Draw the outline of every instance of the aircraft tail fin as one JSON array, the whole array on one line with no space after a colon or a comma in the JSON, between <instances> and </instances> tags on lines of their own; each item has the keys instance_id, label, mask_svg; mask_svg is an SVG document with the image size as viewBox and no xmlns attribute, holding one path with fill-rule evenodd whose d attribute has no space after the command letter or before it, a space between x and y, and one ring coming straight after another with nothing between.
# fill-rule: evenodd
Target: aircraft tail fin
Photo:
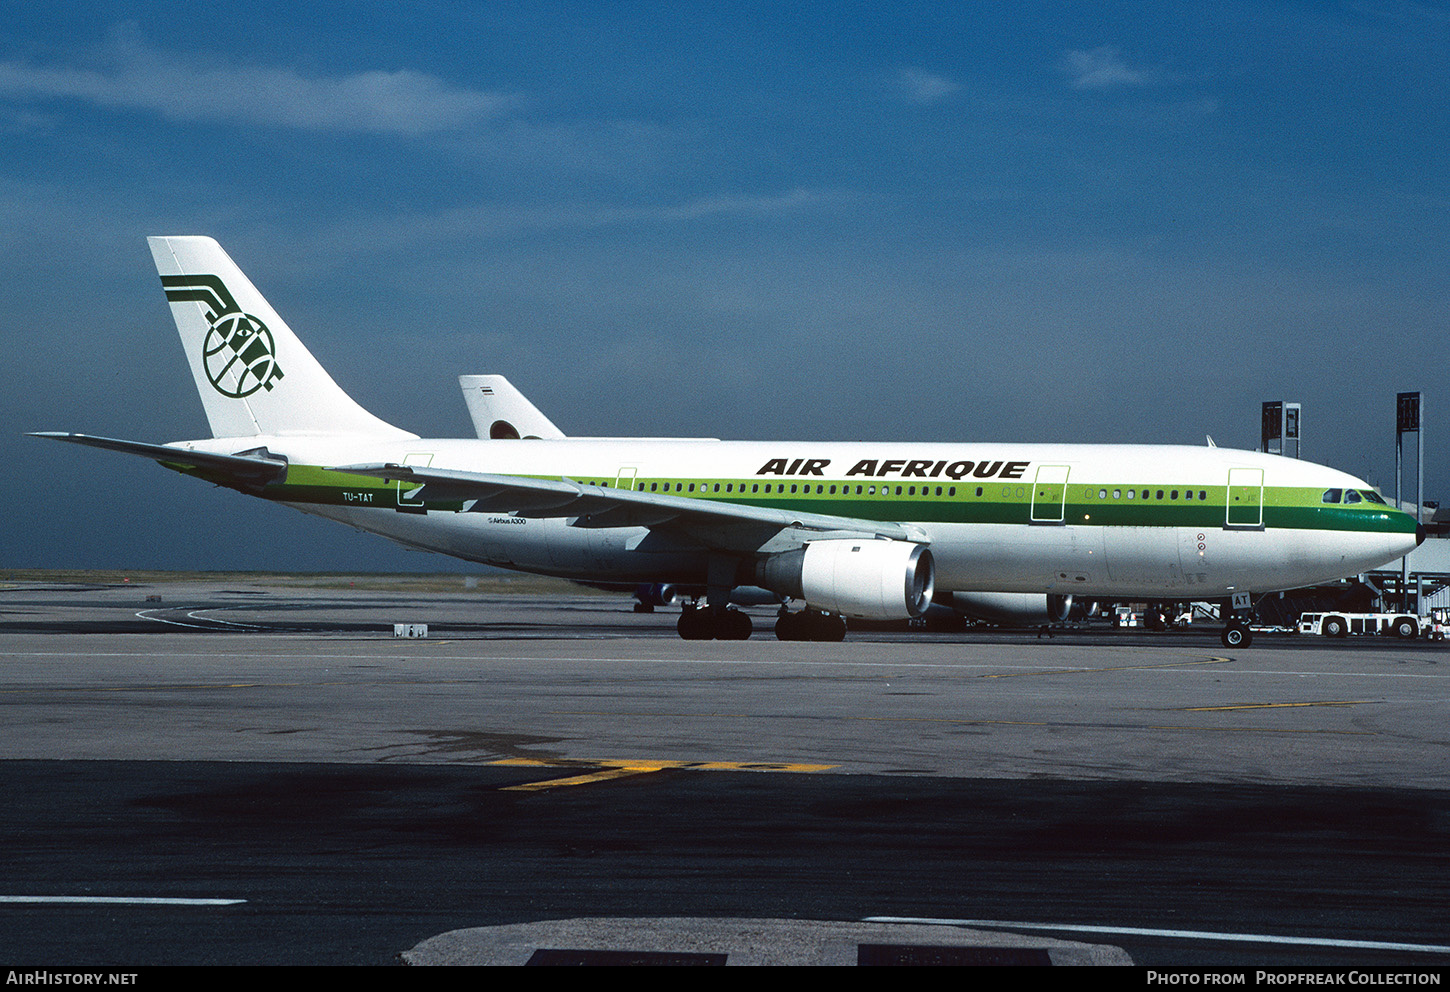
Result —
<instances>
[{"instance_id":1,"label":"aircraft tail fin","mask_svg":"<svg viewBox=\"0 0 1450 992\"><path fill-rule=\"evenodd\" d=\"M219 437L316 434L414 437L366 411L342 390L215 240L207 237L148 237L148 241L214 436Z\"/></svg>"},{"instance_id":2,"label":"aircraft tail fin","mask_svg":"<svg viewBox=\"0 0 1450 992\"><path fill-rule=\"evenodd\" d=\"M566 436L515 387L503 375L460 375L459 382L479 439L501 439L522 438L558 439Z\"/></svg>"}]
</instances>

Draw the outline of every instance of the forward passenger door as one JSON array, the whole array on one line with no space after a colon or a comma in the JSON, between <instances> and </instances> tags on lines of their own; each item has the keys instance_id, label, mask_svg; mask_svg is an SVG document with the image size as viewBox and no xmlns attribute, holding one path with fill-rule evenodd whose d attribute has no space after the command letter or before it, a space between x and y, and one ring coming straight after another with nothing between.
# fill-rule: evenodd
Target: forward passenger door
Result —
<instances>
[{"instance_id":1,"label":"forward passenger door","mask_svg":"<svg viewBox=\"0 0 1450 992\"><path fill-rule=\"evenodd\" d=\"M1263 508L1264 470L1260 468L1230 468L1228 478L1225 526L1231 528L1258 528L1263 526Z\"/></svg>"}]
</instances>

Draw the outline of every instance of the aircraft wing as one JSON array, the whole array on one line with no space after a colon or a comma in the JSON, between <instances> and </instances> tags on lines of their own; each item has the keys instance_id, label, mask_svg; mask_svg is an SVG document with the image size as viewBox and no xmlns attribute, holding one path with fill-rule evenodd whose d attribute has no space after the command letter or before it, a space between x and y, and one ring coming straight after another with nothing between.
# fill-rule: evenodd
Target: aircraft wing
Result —
<instances>
[{"instance_id":1,"label":"aircraft wing","mask_svg":"<svg viewBox=\"0 0 1450 992\"><path fill-rule=\"evenodd\" d=\"M272 455L263 448L231 455L189 450L178 447L64 432L32 432L29 436L41 437L147 457L166 465L195 469L206 478L224 485L245 488L258 488L284 480L288 465L285 459Z\"/></svg>"},{"instance_id":2,"label":"aircraft wing","mask_svg":"<svg viewBox=\"0 0 1450 992\"><path fill-rule=\"evenodd\" d=\"M722 501L589 485L571 480L554 480L388 464L333 466L329 471L416 483L425 489L417 497L448 501L463 500L468 511L509 512L524 517L573 517L575 526L598 528L636 526L681 532L710 547L736 551L780 550L826 534L924 542L924 536L901 524L730 503Z\"/></svg>"}]
</instances>

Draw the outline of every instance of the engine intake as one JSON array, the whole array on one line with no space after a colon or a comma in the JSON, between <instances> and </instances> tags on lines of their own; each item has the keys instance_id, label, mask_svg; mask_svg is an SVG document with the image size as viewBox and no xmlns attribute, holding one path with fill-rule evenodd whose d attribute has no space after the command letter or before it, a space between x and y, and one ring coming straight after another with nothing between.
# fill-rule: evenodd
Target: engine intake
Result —
<instances>
[{"instance_id":1,"label":"engine intake","mask_svg":"<svg viewBox=\"0 0 1450 992\"><path fill-rule=\"evenodd\" d=\"M813 608L853 618L877 620L899 620L921 616L930 604L934 590L935 565L929 549L922 545L903 541L829 539L810 542L800 549L767 557L756 564L756 581L761 586L779 594L802 600Z\"/></svg>"}]
</instances>

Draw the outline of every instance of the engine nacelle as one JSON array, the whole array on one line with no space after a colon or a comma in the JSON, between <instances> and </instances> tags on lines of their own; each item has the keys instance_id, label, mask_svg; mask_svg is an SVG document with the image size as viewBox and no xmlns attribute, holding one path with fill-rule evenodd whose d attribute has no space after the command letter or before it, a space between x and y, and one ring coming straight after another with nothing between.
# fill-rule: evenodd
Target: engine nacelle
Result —
<instances>
[{"instance_id":1,"label":"engine nacelle","mask_svg":"<svg viewBox=\"0 0 1450 992\"><path fill-rule=\"evenodd\" d=\"M1066 620L1073 606L1073 595L1021 593L978 592L952 592L951 605L957 611L968 617L1004 626L1032 626Z\"/></svg>"},{"instance_id":2,"label":"engine nacelle","mask_svg":"<svg viewBox=\"0 0 1450 992\"><path fill-rule=\"evenodd\" d=\"M902 541L825 539L808 543L801 549L768 557L756 565L756 581L761 587L805 602L810 607L852 618L876 620L900 620L921 616L930 604L934 590L935 563L929 550L923 545Z\"/></svg>"},{"instance_id":3,"label":"engine nacelle","mask_svg":"<svg viewBox=\"0 0 1450 992\"><path fill-rule=\"evenodd\" d=\"M640 603L650 607L674 605L679 599L688 597L688 593L673 584L667 583L646 583L635 586L635 596Z\"/></svg>"}]
</instances>

